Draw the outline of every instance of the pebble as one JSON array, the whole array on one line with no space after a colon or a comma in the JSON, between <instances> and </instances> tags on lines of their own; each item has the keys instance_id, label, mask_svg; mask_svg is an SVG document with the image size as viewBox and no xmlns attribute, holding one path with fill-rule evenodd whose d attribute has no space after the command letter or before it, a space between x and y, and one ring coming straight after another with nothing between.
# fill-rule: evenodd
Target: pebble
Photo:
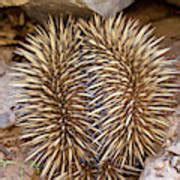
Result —
<instances>
[{"instance_id":1,"label":"pebble","mask_svg":"<svg viewBox=\"0 0 180 180\"><path fill-rule=\"evenodd\" d=\"M13 125L15 121L15 116L14 112L9 109L9 107L5 106L1 107L0 108L0 128L5 129L3 128L8 128L8 127Z\"/></svg>"},{"instance_id":2,"label":"pebble","mask_svg":"<svg viewBox=\"0 0 180 180\"><path fill-rule=\"evenodd\" d=\"M179 155L180 157L180 141L174 143L166 150L169 150L167 151L176 155Z\"/></svg>"},{"instance_id":3,"label":"pebble","mask_svg":"<svg viewBox=\"0 0 180 180\"><path fill-rule=\"evenodd\" d=\"M154 167L155 170L162 170L165 166L164 162L162 161L160 161L156 163Z\"/></svg>"},{"instance_id":4,"label":"pebble","mask_svg":"<svg viewBox=\"0 0 180 180\"><path fill-rule=\"evenodd\" d=\"M4 153L0 151L0 160L4 159L5 157Z\"/></svg>"}]
</instances>

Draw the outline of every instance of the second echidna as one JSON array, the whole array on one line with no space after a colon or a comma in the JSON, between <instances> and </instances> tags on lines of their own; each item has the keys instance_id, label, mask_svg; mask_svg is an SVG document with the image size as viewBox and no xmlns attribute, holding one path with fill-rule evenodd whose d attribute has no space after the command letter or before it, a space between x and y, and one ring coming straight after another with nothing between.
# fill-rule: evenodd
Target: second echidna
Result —
<instances>
[{"instance_id":1,"label":"second echidna","mask_svg":"<svg viewBox=\"0 0 180 180\"><path fill-rule=\"evenodd\" d=\"M165 135L169 122L169 115L173 112L175 103L174 96L176 89L175 85L172 83L176 73L170 65L171 61L166 60L164 55L168 49L161 49L159 45L162 39L154 36L152 28L148 25L141 27L137 21L128 18L121 15L104 19L96 15L88 21L81 20L79 25L84 34L85 38L83 36L84 45L85 59L94 64L93 68L89 68L88 73L95 73L98 77L95 87L96 87L95 97L93 102L98 102L100 98L103 105L98 109L93 110L100 114L99 127L102 131L96 140L101 144L99 148L100 158L100 163L110 159L116 166L121 168L130 172L135 171L137 167L142 167L146 156L154 154L158 146L162 145L165 139Z\"/></svg>"},{"instance_id":2,"label":"second echidna","mask_svg":"<svg viewBox=\"0 0 180 180\"><path fill-rule=\"evenodd\" d=\"M92 144L93 140L91 136L96 130L92 125L93 123L88 114L88 105L89 97L84 85L85 74L82 74L80 53L79 52L81 44L79 37L80 33L72 18L68 18L66 24L61 17L60 20L50 18L50 19L46 27L37 27L35 35L30 35L27 39L26 43L22 44L22 48L18 50L18 53L26 59L22 62L16 63L13 68L16 79L14 84L16 88L20 87L21 93L17 98L17 102L21 108L17 112L18 125L22 128L22 138L29 151L29 155L28 160L33 160L33 162L42 168L42 176L46 176L50 179L56 176L58 180L67 177L71 178L81 171L82 165L95 157L95 153Z\"/></svg>"}]
</instances>

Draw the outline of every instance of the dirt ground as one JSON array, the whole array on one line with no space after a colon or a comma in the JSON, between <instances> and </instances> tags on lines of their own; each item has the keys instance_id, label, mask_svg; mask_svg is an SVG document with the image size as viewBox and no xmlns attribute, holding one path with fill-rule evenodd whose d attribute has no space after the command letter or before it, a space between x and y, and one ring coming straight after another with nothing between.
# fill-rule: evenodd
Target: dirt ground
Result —
<instances>
[{"instance_id":1,"label":"dirt ground","mask_svg":"<svg viewBox=\"0 0 180 180\"><path fill-rule=\"evenodd\" d=\"M40 179L38 175L40 171L30 162L26 163L24 160L25 155L24 150L20 148L20 144L18 138L19 133L20 129L12 125L15 120L13 112L13 101L8 97L11 92L7 91L7 85L9 80L7 76L9 66L11 65L12 59L17 61L17 57L13 55L13 52L16 47L18 42L23 39L26 34L33 31L33 23L25 16L21 10L13 9L7 9L0 12L0 121L2 121L0 124L0 180L36 180ZM180 9L166 4L160 3L157 1L148 1L144 2L140 1L142 2L136 3L125 11L128 16L140 19L140 22L143 24L151 23L155 28L155 33L159 36L165 36L165 39L163 43L163 47L169 47L171 48L167 57L169 59L177 59L177 63L175 65L178 70L180 70ZM179 140L180 134L180 97L177 93L177 99L179 104L170 133L169 138L171 141L174 137ZM180 83L180 78L177 76L177 82ZM179 160L179 168L180 166L180 158ZM8 128L4 128L8 125Z\"/></svg>"}]
</instances>

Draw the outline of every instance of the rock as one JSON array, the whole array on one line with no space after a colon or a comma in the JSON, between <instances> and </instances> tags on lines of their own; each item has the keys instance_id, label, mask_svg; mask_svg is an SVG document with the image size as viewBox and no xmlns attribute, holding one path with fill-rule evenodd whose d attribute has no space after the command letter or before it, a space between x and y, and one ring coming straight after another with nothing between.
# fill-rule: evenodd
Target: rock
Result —
<instances>
[{"instance_id":1,"label":"rock","mask_svg":"<svg viewBox=\"0 0 180 180\"><path fill-rule=\"evenodd\" d=\"M172 125L176 127L171 127L172 131L176 131L174 133L170 133L167 137L168 138L161 151L161 152L154 157L150 159L150 158L146 160L144 172L141 174L140 179L141 180L179 180L180 178L180 137L179 139L180 131L180 123L178 114L177 113L173 116L176 116L172 119L178 123L174 123L174 125ZM175 133L177 135L174 137Z\"/></svg>"},{"instance_id":2,"label":"rock","mask_svg":"<svg viewBox=\"0 0 180 180\"><path fill-rule=\"evenodd\" d=\"M117 12L123 9L124 9L133 3L134 0L84 0L84 1L88 7L98 13L103 16L108 16L113 15Z\"/></svg>"},{"instance_id":3,"label":"rock","mask_svg":"<svg viewBox=\"0 0 180 180\"><path fill-rule=\"evenodd\" d=\"M7 106L4 105L4 106L0 108L0 128L4 128L2 129L9 127L14 124L15 120L15 115L13 111Z\"/></svg>"},{"instance_id":4,"label":"rock","mask_svg":"<svg viewBox=\"0 0 180 180\"><path fill-rule=\"evenodd\" d=\"M177 6L180 6L180 0L165 0L169 3Z\"/></svg>"},{"instance_id":5,"label":"rock","mask_svg":"<svg viewBox=\"0 0 180 180\"><path fill-rule=\"evenodd\" d=\"M58 15L62 13L69 14L71 14L79 16L85 16L90 15L92 11L93 11L103 16L108 16L113 15L117 12L122 10L130 5L135 1L133 0L1 0L0 3L0 7L15 6L22 6L29 15L42 21L47 15L48 14Z\"/></svg>"},{"instance_id":6,"label":"rock","mask_svg":"<svg viewBox=\"0 0 180 180\"><path fill-rule=\"evenodd\" d=\"M168 151L176 155L180 156L180 141L176 141L178 142L174 142L171 146L167 148Z\"/></svg>"},{"instance_id":7,"label":"rock","mask_svg":"<svg viewBox=\"0 0 180 180\"><path fill-rule=\"evenodd\" d=\"M108 16L112 15L121 10L127 7L135 1L133 0L30 0L28 4L27 2L23 7L28 14L32 17L38 19L39 21L43 21L47 16L49 14L55 15L59 15L60 13L71 14L78 16L89 16L93 11L103 16Z\"/></svg>"},{"instance_id":8,"label":"rock","mask_svg":"<svg viewBox=\"0 0 180 180\"><path fill-rule=\"evenodd\" d=\"M54 15L58 15L62 13L67 14L72 14L78 16L88 16L90 15L92 11L83 3L80 1L82 3L73 2L70 0L64 1L66 0L30 0L30 2L21 7L25 10L25 11L30 17L35 19L39 21L40 22L44 21L48 16L48 14Z\"/></svg>"},{"instance_id":9,"label":"rock","mask_svg":"<svg viewBox=\"0 0 180 180\"><path fill-rule=\"evenodd\" d=\"M156 159L152 159L150 163L147 164L145 169L141 176L140 175L140 180L160 180L158 179L165 180L176 180L180 179L180 174L177 170L175 166L177 166L177 158L165 156L163 156ZM172 164L170 164L172 160L173 159L174 159L174 163Z\"/></svg>"},{"instance_id":10,"label":"rock","mask_svg":"<svg viewBox=\"0 0 180 180\"><path fill-rule=\"evenodd\" d=\"M0 96L0 128L7 128L11 126L15 123L15 115L13 111L12 110L12 106L13 108L15 104L14 99L15 92L14 89L12 89L10 85L11 81L11 79L9 75L9 67L1 58L0 60Z\"/></svg>"},{"instance_id":11,"label":"rock","mask_svg":"<svg viewBox=\"0 0 180 180\"><path fill-rule=\"evenodd\" d=\"M28 2L30 0L0 0L0 7L4 7L13 6L19 6L24 4Z\"/></svg>"},{"instance_id":12,"label":"rock","mask_svg":"<svg viewBox=\"0 0 180 180\"><path fill-rule=\"evenodd\" d=\"M36 20L42 21L47 18L48 14L56 15L56 16L62 13L67 14L71 14L84 17L88 16L94 12L95 12L105 17L113 15L118 12L124 9L133 3L136 0L1 0L0 3L0 7L15 6L22 6L27 13L33 18L38 19Z\"/></svg>"},{"instance_id":13,"label":"rock","mask_svg":"<svg viewBox=\"0 0 180 180\"><path fill-rule=\"evenodd\" d=\"M175 168L180 174L180 156L175 156L171 159L171 163L170 161L172 167Z\"/></svg>"}]
</instances>

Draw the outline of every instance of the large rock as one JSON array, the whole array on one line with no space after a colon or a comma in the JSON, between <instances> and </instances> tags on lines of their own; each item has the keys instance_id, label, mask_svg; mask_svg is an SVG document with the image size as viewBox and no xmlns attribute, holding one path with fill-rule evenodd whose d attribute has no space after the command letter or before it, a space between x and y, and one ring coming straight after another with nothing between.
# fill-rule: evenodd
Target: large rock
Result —
<instances>
[{"instance_id":1,"label":"large rock","mask_svg":"<svg viewBox=\"0 0 180 180\"><path fill-rule=\"evenodd\" d=\"M119 11L120 11L125 8L127 7L135 1L133 0L84 0L84 1L87 6L88 7L98 13L104 16L109 16L114 14Z\"/></svg>"},{"instance_id":2,"label":"large rock","mask_svg":"<svg viewBox=\"0 0 180 180\"><path fill-rule=\"evenodd\" d=\"M167 140L162 149L161 152L154 157L151 158L146 160L144 172L140 175L140 180L180 180L180 106L179 106L174 116L173 117L170 128L171 127L167 133Z\"/></svg>"},{"instance_id":3,"label":"large rock","mask_svg":"<svg viewBox=\"0 0 180 180\"><path fill-rule=\"evenodd\" d=\"M91 14L93 11L103 16L108 16L112 15L121 10L127 7L135 1L133 0L0 0L0 7L9 6L16 6L25 5L23 6L25 10L29 15L38 19L42 21L49 14L57 15L61 13L69 14L71 13L74 15L81 16L85 16Z\"/></svg>"},{"instance_id":4,"label":"large rock","mask_svg":"<svg viewBox=\"0 0 180 180\"><path fill-rule=\"evenodd\" d=\"M42 21L50 14L54 15L58 15L62 13L65 14L71 14L79 16L85 16L90 15L91 11L92 12L85 4L86 3L82 3L82 1L77 2L74 0L29 0L29 3L25 4L23 7L30 17L32 17L40 21Z\"/></svg>"},{"instance_id":5,"label":"large rock","mask_svg":"<svg viewBox=\"0 0 180 180\"><path fill-rule=\"evenodd\" d=\"M132 4L134 0L29 0L29 3L25 4L24 9L25 7L26 13L27 11L30 16L40 19L38 20L43 20L47 15L47 13L56 15L62 13L68 14L71 13L74 15L80 16L84 16L88 15L93 11L103 16L108 16L112 15L121 10L127 7L131 4Z\"/></svg>"}]
</instances>

